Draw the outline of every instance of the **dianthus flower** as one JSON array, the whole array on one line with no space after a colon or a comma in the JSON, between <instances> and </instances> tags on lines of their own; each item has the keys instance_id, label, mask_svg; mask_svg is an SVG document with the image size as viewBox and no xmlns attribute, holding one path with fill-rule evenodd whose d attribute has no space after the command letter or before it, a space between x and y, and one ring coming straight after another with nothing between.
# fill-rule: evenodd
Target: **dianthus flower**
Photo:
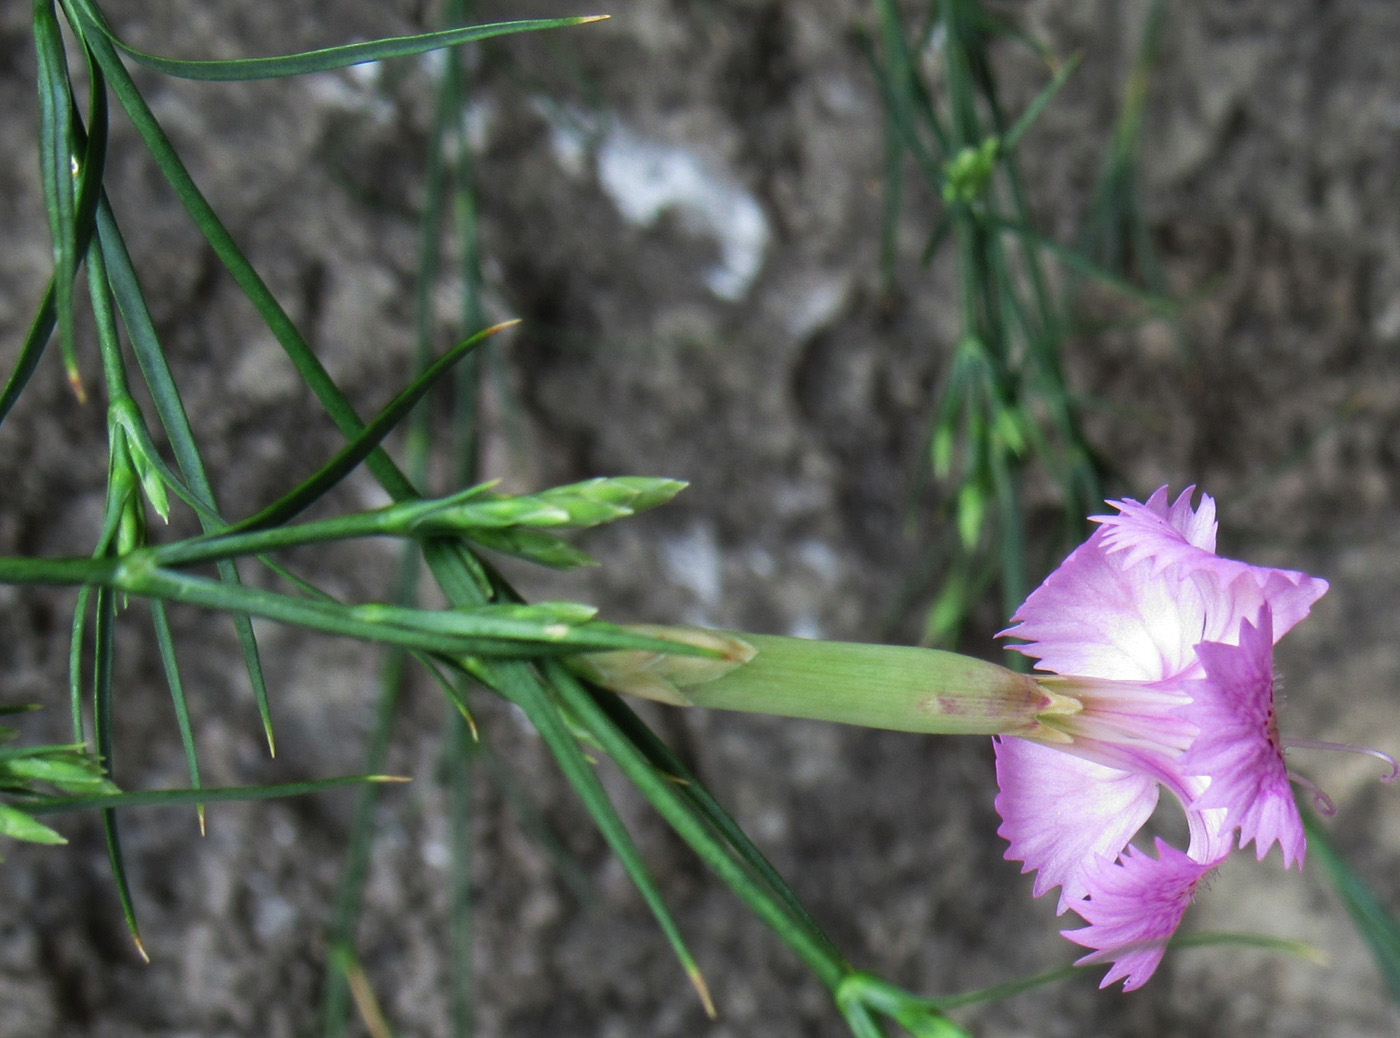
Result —
<instances>
[{"instance_id":1,"label":"dianthus flower","mask_svg":"<svg viewBox=\"0 0 1400 1038\"><path fill-rule=\"evenodd\" d=\"M1254 842L1260 860L1277 841L1286 866L1301 865L1306 844L1276 723L1272 655L1275 642L1307 615L1329 585L1301 572L1254 566L1215 555L1215 504L1208 495L1193 509L1190 487L1171 503L1165 486L1145 502L1112 501L1118 515L1093 517L1100 527L1025 601L1004 633L1022 641L1016 648L1038 662L1040 684L1060 701L1033 738L997 737L999 833L1010 843L1005 856L1036 872L1034 896L1060 887L1059 912L1074 909L1089 925L1062 933L1093 951L1079 963L1113 963L1101 986L1123 979L1129 991L1149 980L1202 879L1235 848ZM1153 814L1163 787L1175 797L1185 813L1191 839L1184 850L1157 839L1155 857L1129 843Z\"/></svg>"}]
</instances>

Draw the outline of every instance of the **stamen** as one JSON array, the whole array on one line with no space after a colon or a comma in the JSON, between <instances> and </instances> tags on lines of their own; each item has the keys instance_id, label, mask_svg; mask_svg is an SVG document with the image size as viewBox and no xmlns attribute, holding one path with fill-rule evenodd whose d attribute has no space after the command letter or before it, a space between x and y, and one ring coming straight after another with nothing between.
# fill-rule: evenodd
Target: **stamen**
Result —
<instances>
[{"instance_id":1,"label":"stamen","mask_svg":"<svg viewBox=\"0 0 1400 1038\"><path fill-rule=\"evenodd\" d=\"M1338 812L1335 803L1323 790L1310 780L1289 770L1288 776L1291 781L1302 787L1310 793L1315 807L1320 814L1329 817L1333 816Z\"/></svg>"},{"instance_id":2,"label":"stamen","mask_svg":"<svg viewBox=\"0 0 1400 1038\"><path fill-rule=\"evenodd\" d=\"M1400 776L1400 762L1390 755L1376 749L1348 744L1341 744L1330 742L1299 739L1282 739L1282 745L1287 748L1313 749L1355 753L1373 757L1388 765L1391 773L1381 776L1382 781L1391 782Z\"/></svg>"}]
</instances>

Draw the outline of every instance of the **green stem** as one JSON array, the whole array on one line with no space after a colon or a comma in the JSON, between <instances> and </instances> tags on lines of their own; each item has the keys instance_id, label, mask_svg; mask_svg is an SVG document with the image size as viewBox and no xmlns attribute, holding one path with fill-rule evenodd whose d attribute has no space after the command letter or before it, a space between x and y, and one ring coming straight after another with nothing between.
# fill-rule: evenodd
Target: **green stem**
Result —
<instances>
[{"instance_id":1,"label":"green stem","mask_svg":"<svg viewBox=\"0 0 1400 1038\"><path fill-rule=\"evenodd\" d=\"M373 511L245 533L212 535L155 547L151 551L153 562L164 567L186 566L235 557L263 554L316 543L365 537L390 535L398 532L399 523L392 509L381 509Z\"/></svg>"},{"instance_id":2,"label":"green stem","mask_svg":"<svg viewBox=\"0 0 1400 1038\"><path fill-rule=\"evenodd\" d=\"M114 584L118 561L110 558L52 558L0 557L0 584L55 586L109 585Z\"/></svg>"}]
</instances>

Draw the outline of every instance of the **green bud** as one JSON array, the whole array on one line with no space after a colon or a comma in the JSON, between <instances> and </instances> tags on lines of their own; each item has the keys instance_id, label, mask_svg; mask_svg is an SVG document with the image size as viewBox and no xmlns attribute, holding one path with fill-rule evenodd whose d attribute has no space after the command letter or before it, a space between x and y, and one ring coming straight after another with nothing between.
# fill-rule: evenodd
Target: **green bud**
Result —
<instances>
[{"instance_id":1,"label":"green bud","mask_svg":"<svg viewBox=\"0 0 1400 1038\"><path fill-rule=\"evenodd\" d=\"M125 500L121 506L116 535L116 554L126 555L145 546L147 542L147 527L144 506L139 496L131 493Z\"/></svg>"},{"instance_id":2,"label":"green bud","mask_svg":"<svg viewBox=\"0 0 1400 1038\"><path fill-rule=\"evenodd\" d=\"M0 772L26 782L42 781L57 787L68 794L116 793L120 790L107 779L100 764L80 749L60 749L7 759L0 763Z\"/></svg>"},{"instance_id":3,"label":"green bud","mask_svg":"<svg viewBox=\"0 0 1400 1038\"><path fill-rule=\"evenodd\" d=\"M552 488L533 495L508 496L489 493L489 484L474 488L439 502L418 502L400 509L407 530L414 533L462 533L476 537L476 531L550 527L591 528L664 504L686 485L680 481L648 477L602 477L578 483Z\"/></svg>"},{"instance_id":4,"label":"green bud","mask_svg":"<svg viewBox=\"0 0 1400 1038\"><path fill-rule=\"evenodd\" d=\"M667 478L638 476L601 477L557 489L596 501L626 508L631 514L652 509L668 503L674 496L687 486L685 482Z\"/></svg>"},{"instance_id":5,"label":"green bud","mask_svg":"<svg viewBox=\"0 0 1400 1038\"><path fill-rule=\"evenodd\" d=\"M952 643L968 611L971 596L966 575L959 571L948 575L943 582L942 589L928 612L924 628L923 642L936 645Z\"/></svg>"},{"instance_id":6,"label":"green bud","mask_svg":"<svg viewBox=\"0 0 1400 1038\"><path fill-rule=\"evenodd\" d=\"M471 539L484 547L556 569L568 569L597 564L591 556L558 537L540 530L525 528L509 528L500 530L474 530L467 532Z\"/></svg>"},{"instance_id":7,"label":"green bud","mask_svg":"<svg viewBox=\"0 0 1400 1038\"><path fill-rule=\"evenodd\" d=\"M569 662L593 681L620 692L682 706L696 706L838 722L876 728L939 734L1029 734L1041 730L1039 715L1057 702L1033 677L974 658L933 649L838 642L671 627L644 627L631 630L721 652L718 658L618 652L583 655Z\"/></svg>"},{"instance_id":8,"label":"green bud","mask_svg":"<svg viewBox=\"0 0 1400 1038\"><path fill-rule=\"evenodd\" d=\"M935 430L931 439L930 452L933 475L939 479L945 479L951 474L955 439L954 430L947 424L940 424Z\"/></svg>"},{"instance_id":9,"label":"green bud","mask_svg":"<svg viewBox=\"0 0 1400 1038\"><path fill-rule=\"evenodd\" d=\"M460 527L485 528L506 528L516 526L568 526L571 517L566 509L533 497L501 497L488 500L470 502L429 516L429 520L438 523L449 521Z\"/></svg>"},{"instance_id":10,"label":"green bud","mask_svg":"<svg viewBox=\"0 0 1400 1038\"><path fill-rule=\"evenodd\" d=\"M161 464L158 458L152 459L149 437L140 411L134 400L127 397L113 403L109 411L109 435L114 445L113 456L121 459L121 464L133 472L146 499L162 520L169 522L170 505L164 478L161 473Z\"/></svg>"},{"instance_id":11,"label":"green bud","mask_svg":"<svg viewBox=\"0 0 1400 1038\"><path fill-rule=\"evenodd\" d=\"M580 529L593 527L633 515L633 510L623 505L603 500L597 500L587 497L552 493L544 498L565 517L559 524Z\"/></svg>"},{"instance_id":12,"label":"green bud","mask_svg":"<svg viewBox=\"0 0 1400 1038\"><path fill-rule=\"evenodd\" d=\"M994 419L994 426L997 437L1012 455L1018 457L1024 456L1027 450L1027 438L1024 428L1024 415L1010 408L998 407Z\"/></svg>"},{"instance_id":13,"label":"green bud","mask_svg":"<svg viewBox=\"0 0 1400 1038\"><path fill-rule=\"evenodd\" d=\"M974 481L963 484L957 497L956 516L959 535L965 549L969 551L973 550L980 539L987 508L987 500L980 487Z\"/></svg>"},{"instance_id":14,"label":"green bud","mask_svg":"<svg viewBox=\"0 0 1400 1038\"><path fill-rule=\"evenodd\" d=\"M132 458L145 498L164 522L169 522L170 506L164 480L143 451L138 449L133 451Z\"/></svg>"},{"instance_id":15,"label":"green bud","mask_svg":"<svg viewBox=\"0 0 1400 1038\"><path fill-rule=\"evenodd\" d=\"M957 202L968 203L974 202L984 194L993 176L1000 153L1000 142L994 137L988 137L977 147L963 147L944 167L943 199L950 204Z\"/></svg>"}]
</instances>

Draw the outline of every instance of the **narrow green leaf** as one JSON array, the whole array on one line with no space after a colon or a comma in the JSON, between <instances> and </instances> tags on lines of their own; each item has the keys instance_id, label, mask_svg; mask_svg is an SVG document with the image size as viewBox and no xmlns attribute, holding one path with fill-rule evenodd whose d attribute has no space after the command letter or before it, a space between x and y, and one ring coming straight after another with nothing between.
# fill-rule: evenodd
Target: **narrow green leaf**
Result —
<instances>
[{"instance_id":1,"label":"narrow green leaf","mask_svg":"<svg viewBox=\"0 0 1400 1038\"><path fill-rule=\"evenodd\" d=\"M401 777L382 775L353 775L278 784L245 786L131 791L108 795L41 798L25 803L22 810L36 816L77 811L98 810L110 811L118 808L180 806L220 802L248 802L313 794L360 783L382 783L407 781Z\"/></svg>"},{"instance_id":2,"label":"narrow green leaf","mask_svg":"<svg viewBox=\"0 0 1400 1038\"><path fill-rule=\"evenodd\" d=\"M77 192L75 207L75 232L77 236L77 255L85 255L93 232L96 210L102 197L109 132L109 117L106 81L101 69L90 50L84 45L83 52L88 74L89 107L86 127L75 110L71 120L76 141L80 145L82 153L76 172Z\"/></svg>"},{"instance_id":3,"label":"narrow green leaf","mask_svg":"<svg viewBox=\"0 0 1400 1038\"><path fill-rule=\"evenodd\" d=\"M1070 269L1099 281L1126 297L1141 303L1156 313L1172 315L1179 311L1180 305L1174 300L1151 291L1140 288L1119 275L1095 263L1079 251L1040 234L1024 224L999 219L993 223L997 229L1015 236L1054 256Z\"/></svg>"},{"instance_id":4,"label":"narrow green leaf","mask_svg":"<svg viewBox=\"0 0 1400 1038\"><path fill-rule=\"evenodd\" d=\"M510 34L580 25L599 20L599 16L514 21L450 29L404 37L387 38L274 57L207 61L171 59L138 50L121 41L102 14L90 0L73 0L73 5L95 27L137 63L169 76L204 81L241 81L292 76L341 68L353 65L419 54L438 49Z\"/></svg>"},{"instance_id":5,"label":"narrow green leaf","mask_svg":"<svg viewBox=\"0 0 1400 1038\"><path fill-rule=\"evenodd\" d=\"M196 747L188 710L188 705L165 605L161 600L153 598L150 602L153 623L162 664L171 693L178 726L192 786L195 790L201 786ZM196 810L201 832L205 831L205 811L203 803L197 803Z\"/></svg>"},{"instance_id":6,"label":"narrow green leaf","mask_svg":"<svg viewBox=\"0 0 1400 1038\"><path fill-rule=\"evenodd\" d=\"M90 585L82 585L79 591L73 617L69 649L69 701L73 736L75 743L87 743L83 713L83 651L87 626L88 609L96 589Z\"/></svg>"},{"instance_id":7,"label":"narrow green leaf","mask_svg":"<svg viewBox=\"0 0 1400 1038\"><path fill-rule=\"evenodd\" d=\"M89 56L90 96L90 123L79 173L78 195L75 205L75 255L85 255L91 238L94 212L100 195L105 158L108 126L105 84L100 71ZM4 422L36 368L58 322L58 277L56 272L51 278L17 357L15 367L0 394L0 425ZM73 119L75 133L79 130ZM71 306L71 289L68 294Z\"/></svg>"},{"instance_id":8,"label":"narrow green leaf","mask_svg":"<svg viewBox=\"0 0 1400 1038\"><path fill-rule=\"evenodd\" d=\"M51 277L42 300L19 351L14 368L0 393L0 425L4 422L37 367L57 323L57 276Z\"/></svg>"},{"instance_id":9,"label":"narrow green leaf","mask_svg":"<svg viewBox=\"0 0 1400 1038\"><path fill-rule=\"evenodd\" d=\"M108 588L100 588L96 594L94 625L94 729L97 751L113 779L112 730L112 668L114 652L115 592ZM116 812L110 808L103 811L103 822L113 876L126 925L142 958L149 961L141 936L121 847L119 827Z\"/></svg>"},{"instance_id":10,"label":"narrow green leaf","mask_svg":"<svg viewBox=\"0 0 1400 1038\"><path fill-rule=\"evenodd\" d=\"M1041 89L1016 122L1001 138L1002 147L1008 152L1015 149L1024 135L1036 121L1078 68L1082 59L1082 54L1075 54L1070 60L1060 65L1049 83Z\"/></svg>"},{"instance_id":11,"label":"narrow green leaf","mask_svg":"<svg viewBox=\"0 0 1400 1038\"><path fill-rule=\"evenodd\" d=\"M55 306L61 348L70 383L80 402L86 396L77 362L75 322L72 283L78 266L76 204L74 182L78 170L72 116L74 106L64 44L52 0L34 0L34 34L38 64L40 108L40 169L53 246Z\"/></svg>"}]
</instances>

